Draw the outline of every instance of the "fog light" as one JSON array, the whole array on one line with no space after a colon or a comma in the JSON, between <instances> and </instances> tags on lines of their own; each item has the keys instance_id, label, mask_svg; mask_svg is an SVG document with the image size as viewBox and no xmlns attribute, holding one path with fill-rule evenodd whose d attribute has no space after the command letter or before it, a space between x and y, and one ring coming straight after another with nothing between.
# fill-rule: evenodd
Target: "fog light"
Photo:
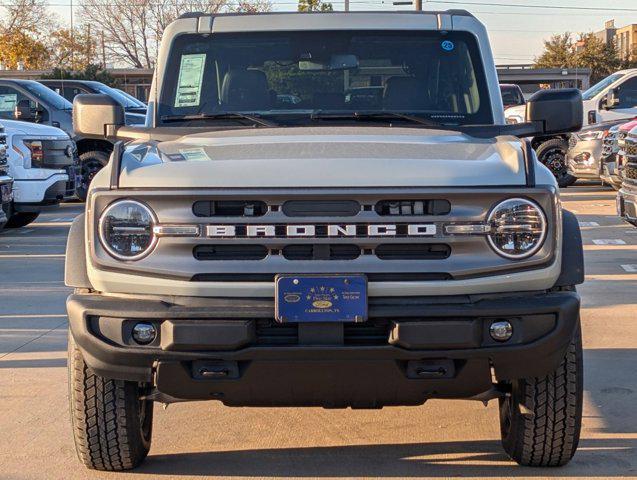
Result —
<instances>
[{"instance_id":1,"label":"fog light","mask_svg":"<svg viewBox=\"0 0 637 480\"><path fill-rule=\"evenodd\" d=\"M137 323L133 328L132 332L132 336L136 343L144 345L151 343L156 337L156 329L152 324L148 323Z\"/></svg>"},{"instance_id":2,"label":"fog light","mask_svg":"<svg viewBox=\"0 0 637 480\"><path fill-rule=\"evenodd\" d=\"M511 324L507 321L496 321L491 324L490 329L490 335L494 340L502 342L506 341L510 339L513 333L513 329Z\"/></svg>"}]
</instances>

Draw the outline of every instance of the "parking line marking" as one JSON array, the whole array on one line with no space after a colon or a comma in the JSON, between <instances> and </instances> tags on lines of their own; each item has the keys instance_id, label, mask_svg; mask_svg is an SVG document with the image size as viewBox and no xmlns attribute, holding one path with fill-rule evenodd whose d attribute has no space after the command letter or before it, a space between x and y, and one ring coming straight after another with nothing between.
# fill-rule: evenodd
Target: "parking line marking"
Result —
<instances>
[{"instance_id":1,"label":"parking line marking","mask_svg":"<svg viewBox=\"0 0 637 480\"><path fill-rule=\"evenodd\" d=\"M637 273L637 264L627 264L625 265L621 265L621 266L626 272L633 273Z\"/></svg>"},{"instance_id":2,"label":"parking line marking","mask_svg":"<svg viewBox=\"0 0 637 480\"><path fill-rule=\"evenodd\" d=\"M600 226L598 222L590 221L591 222L584 221L580 221L579 224L580 227L598 227Z\"/></svg>"},{"instance_id":3,"label":"parking line marking","mask_svg":"<svg viewBox=\"0 0 637 480\"><path fill-rule=\"evenodd\" d=\"M625 241L621 239L595 239L591 241L596 245L626 245Z\"/></svg>"}]
</instances>

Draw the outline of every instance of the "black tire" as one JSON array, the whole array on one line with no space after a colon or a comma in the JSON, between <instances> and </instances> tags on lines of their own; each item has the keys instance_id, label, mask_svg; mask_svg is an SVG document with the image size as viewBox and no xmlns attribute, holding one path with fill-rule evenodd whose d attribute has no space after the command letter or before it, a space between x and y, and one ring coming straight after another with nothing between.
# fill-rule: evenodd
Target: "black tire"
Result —
<instances>
[{"instance_id":1,"label":"black tire","mask_svg":"<svg viewBox=\"0 0 637 480\"><path fill-rule=\"evenodd\" d=\"M77 186L76 187L76 194L81 201L86 201L87 196L91 182L96 173L100 171L109 161L110 154L103 151L88 151L83 153L79 156L80 164L80 178Z\"/></svg>"},{"instance_id":2,"label":"black tire","mask_svg":"<svg viewBox=\"0 0 637 480\"><path fill-rule=\"evenodd\" d=\"M15 212L10 216L8 221L5 226L5 228L20 228L25 226L31 223L37 219L40 213L38 212Z\"/></svg>"},{"instance_id":3,"label":"black tire","mask_svg":"<svg viewBox=\"0 0 637 480\"><path fill-rule=\"evenodd\" d=\"M69 391L70 409L76 452L81 462L90 469L112 471L120 471L134 468L141 464L149 452L152 434L153 402L138 399L144 388L139 383L108 379L95 374L85 363L70 334L69 336L68 357Z\"/></svg>"},{"instance_id":4,"label":"black tire","mask_svg":"<svg viewBox=\"0 0 637 480\"><path fill-rule=\"evenodd\" d=\"M568 142L560 138L554 138L541 143L536 150L537 157L540 162L549 168L555 177L560 188L565 188L574 184L577 180L577 178L567 173L567 168L566 157L568 149Z\"/></svg>"},{"instance_id":5,"label":"black tire","mask_svg":"<svg viewBox=\"0 0 637 480\"><path fill-rule=\"evenodd\" d=\"M544 377L521 379L511 382L512 394L500 400L500 420L502 444L507 454L520 465L540 467L555 467L567 464L574 455L578 445L582 419L583 385L582 348L581 332L578 328L559 367Z\"/></svg>"}]
</instances>

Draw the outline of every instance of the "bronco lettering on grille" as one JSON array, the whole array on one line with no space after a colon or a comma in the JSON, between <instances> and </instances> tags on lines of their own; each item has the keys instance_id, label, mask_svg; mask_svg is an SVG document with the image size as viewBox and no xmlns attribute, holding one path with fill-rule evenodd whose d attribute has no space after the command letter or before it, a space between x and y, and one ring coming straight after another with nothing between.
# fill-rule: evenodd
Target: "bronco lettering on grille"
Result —
<instances>
[{"instance_id":1,"label":"bronco lettering on grille","mask_svg":"<svg viewBox=\"0 0 637 480\"><path fill-rule=\"evenodd\" d=\"M436 236L437 229L435 224L328 224L302 224L286 225L258 224L238 225L207 225L206 230L207 237L239 237L246 238L269 237L284 237L288 238L309 237L377 237L406 236Z\"/></svg>"}]
</instances>

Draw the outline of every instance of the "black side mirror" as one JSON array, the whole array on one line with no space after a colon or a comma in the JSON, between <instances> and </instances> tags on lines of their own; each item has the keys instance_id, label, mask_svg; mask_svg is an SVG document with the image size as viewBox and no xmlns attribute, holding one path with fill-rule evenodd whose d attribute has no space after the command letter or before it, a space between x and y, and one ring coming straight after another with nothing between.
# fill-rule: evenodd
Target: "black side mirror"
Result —
<instances>
[{"instance_id":1,"label":"black side mirror","mask_svg":"<svg viewBox=\"0 0 637 480\"><path fill-rule=\"evenodd\" d=\"M14 111L14 118L17 120L30 122L36 120L36 115L32 111L30 105L30 101L27 99L21 99L16 105Z\"/></svg>"},{"instance_id":2,"label":"black side mirror","mask_svg":"<svg viewBox=\"0 0 637 480\"><path fill-rule=\"evenodd\" d=\"M73 108L73 128L76 135L88 138L103 138L114 137L117 129L118 128L125 125L125 114L123 106L107 95L99 94L79 94L74 97Z\"/></svg>"},{"instance_id":3,"label":"black side mirror","mask_svg":"<svg viewBox=\"0 0 637 480\"><path fill-rule=\"evenodd\" d=\"M538 130L537 135L550 135L580 131L583 124L583 103L581 93L578 89L558 89L556 90L541 90L537 92L529 99L526 109L526 122L535 125Z\"/></svg>"},{"instance_id":4,"label":"black side mirror","mask_svg":"<svg viewBox=\"0 0 637 480\"><path fill-rule=\"evenodd\" d=\"M618 87L613 89L609 90L604 100L602 100L602 108L606 110L610 110L616 108L619 104L619 91Z\"/></svg>"}]
</instances>

